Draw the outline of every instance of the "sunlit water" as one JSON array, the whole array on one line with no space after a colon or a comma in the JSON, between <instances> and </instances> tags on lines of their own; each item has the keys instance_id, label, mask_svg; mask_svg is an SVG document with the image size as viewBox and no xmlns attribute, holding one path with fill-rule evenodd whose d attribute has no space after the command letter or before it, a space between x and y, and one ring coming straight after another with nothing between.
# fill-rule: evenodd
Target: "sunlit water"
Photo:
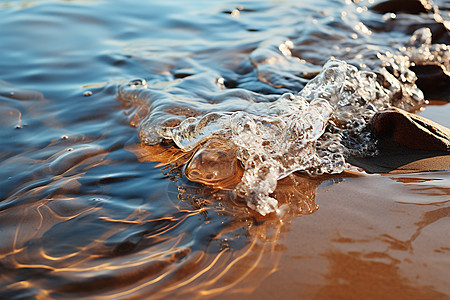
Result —
<instances>
[{"instance_id":1,"label":"sunlit water","mask_svg":"<svg viewBox=\"0 0 450 300\"><path fill-rule=\"evenodd\" d=\"M0 229L0 299L60 298L137 299L183 296L198 297L277 298L283 293L287 298L365 298L444 299L449 297L450 242L448 232L450 177L448 171L399 175L367 175L348 177L355 169L346 162L349 156L375 156L377 143L366 126L374 113L392 105L415 112L431 100L449 101L449 1L436 1L425 6L384 4L380 1L322 1L170 2L164 4L92 1L0 2ZM448 104L427 107L421 114L447 126L450 109Z\"/></svg>"}]
</instances>

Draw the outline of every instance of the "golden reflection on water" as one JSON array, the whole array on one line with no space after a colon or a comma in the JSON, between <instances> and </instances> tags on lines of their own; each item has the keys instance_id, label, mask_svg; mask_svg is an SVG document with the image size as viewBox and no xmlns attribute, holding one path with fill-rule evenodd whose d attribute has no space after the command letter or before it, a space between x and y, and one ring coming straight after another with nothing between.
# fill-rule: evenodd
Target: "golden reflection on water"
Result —
<instances>
[{"instance_id":1,"label":"golden reflection on water","mask_svg":"<svg viewBox=\"0 0 450 300\"><path fill-rule=\"evenodd\" d=\"M168 145L160 145L153 147L136 145L128 148L143 163L156 160L174 186L168 192L176 192L179 202L171 200L175 210L168 215L158 215L142 206L137 207L124 217L116 217L96 203L108 202L108 198L96 197L82 200L65 196L83 188L81 184L84 174L71 175L70 168L48 168L48 172L55 173L54 184L64 187L61 192L41 197L50 186L37 187L14 195L22 197L41 199L22 209L20 205L3 210L0 214L3 244L0 259L7 272L2 275L3 279L14 283L7 287L11 289L40 288L39 298L75 296L88 296L94 299L124 298L129 299L160 299L177 296L200 297L259 296L265 288L278 285L291 297L302 295L315 299L345 298L350 299L376 299L387 294L399 299L439 299L445 295L432 286L414 286L410 274L422 269L411 262L416 257L420 263L428 251L423 246L423 238L428 236L427 228L445 220L450 214L448 207L439 202L443 195L434 195L433 201L411 210L412 203L381 201L378 194L373 192L379 188L373 177L362 177L362 186L355 191L353 185L336 185L343 178L327 176L313 178L300 174L293 174L280 181L273 196L279 201L283 215L263 217L247 208L245 204L232 197L232 187L225 189L190 182L182 177L182 166L189 161L190 155ZM439 176L397 175L381 179L402 184L408 193L418 193L429 188L430 182L442 182L433 188L445 188L445 180L440 180ZM85 159L69 159L62 153L49 159L49 163L66 160L76 162L77 168L111 163L102 158L103 149L96 149L96 155L82 147L75 147ZM322 189L322 195L330 190L337 198L330 196L320 212L316 203L316 189L325 181L334 186ZM87 229L88 236L70 236L70 221ZM206 225L215 223L207 239L191 239ZM438 255L449 252L444 243L432 251ZM299 287L278 281L284 276L289 276ZM31 272L43 275L42 279L25 278ZM399 187L383 184L387 194ZM188 223L197 220L200 227L189 229ZM306 278L312 271L322 279ZM294 260L285 261L293 253L297 253ZM314 218L298 218L302 215L310 215ZM321 266L325 261L327 266L321 273ZM130 232L126 238L121 237L126 231ZM260 298L271 298L269 293ZM434 230L433 239L439 234ZM307 282L315 282L308 287Z\"/></svg>"},{"instance_id":2,"label":"golden reflection on water","mask_svg":"<svg viewBox=\"0 0 450 300\"><path fill-rule=\"evenodd\" d=\"M0 208L0 298L22 298L157 299L181 297L198 298L321 299L378 299L388 297L399 299L447 299L450 294L448 285L450 242L448 236L449 196L448 173L441 173L353 178L329 177L312 178L296 173L280 181L273 196L279 201L283 215L262 217L248 209L243 201L232 197L233 186L240 177L239 170L225 182L214 174L206 181L183 168L193 158L168 144L149 147L138 145L135 129L151 109L143 103L130 107L115 98L116 81L145 75L152 82L175 82L174 87L185 90L177 96L184 98L206 91L202 86L213 73L224 77L213 81L209 104L253 95L250 91L266 94L298 90L319 71L325 60L332 55L370 66L373 56L392 47L385 47L393 39L405 39L416 27L435 26L424 16L397 13L397 21L381 19L363 10L370 6L353 6L357 14L336 4L302 21L302 15L315 11L321 5L272 6L258 3L248 9L231 8L232 22L228 22L217 4L173 11L174 5L143 5L144 10L123 3L93 6L79 3L97 1L74 1L73 6L55 5L50 0L40 6L38 1L8 1L0 4L4 11L5 57L23 59L20 66L7 59L3 73L5 79L44 92L14 90L0 79L0 124L4 141L0 158L3 177ZM255 47L268 53L269 63L277 56L272 47L285 56L277 66L265 64L251 67ZM367 34L370 29L373 46L364 38L346 45L354 30ZM195 115L195 111L175 107L169 112L174 115ZM335 29L336 47L329 47L330 31ZM236 29L237 40L228 40L230 27ZM448 27L436 11L433 18ZM175 117L165 124L172 126L180 121ZM428 88L435 89L435 79ZM169 30L147 30L162 27ZM80 89L91 89L83 94Z\"/></svg>"},{"instance_id":3,"label":"golden reflection on water","mask_svg":"<svg viewBox=\"0 0 450 300\"><path fill-rule=\"evenodd\" d=\"M37 299L88 296L93 299L159 299L178 296L193 297L259 297L263 299L273 298L267 290L278 286L294 299L303 294L312 299L347 298L376 298L388 294L403 299L434 299L445 298L442 281L436 280L434 273L446 275L442 268L449 262L444 259L450 248L443 227L450 213L448 206L448 180L442 175L409 174L380 177L363 177L352 184L336 184L348 180L341 177L322 176L314 178L299 174L293 174L280 181L273 197L279 201L282 215L263 217L247 208L242 199L233 199L232 189L242 174L238 172L224 184L203 185L186 179L184 166L192 159L192 154L183 152L168 143L155 146L132 145L125 148L141 163L159 168L168 186L161 184L161 191L145 200L154 203L128 201L126 210L108 207L116 204L107 187L133 177L132 173L102 174L100 179L90 174L91 170L115 164L108 155L111 150L98 145L96 140L83 136L68 136L52 140L45 148L4 161L3 166L13 168L18 161L27 161L33 169L4 201L0 215L0 253L1 281L10 283L2 287L11 291L34 290ZM315 192L324 181L330 186L319 189L324 205L319 211ZM419 281L425 283L416 285L412 276L424 272ZM383 286L372 291L372 285ZM389 201L381 201L385 195Z\"/></svg>"},{"instance_id":4,"label":"golden reflection on water","mask_svg":"<svg viewBox=\"0 0 450 300\"><path fill-rule=\"evenodd\" d=\"M300 215L311 214L319 208L315 203L315 192L319 184L330 177L312 178L308 176L299 174L293 174L280 181L277 189L273 195L280 203L283 217L273 215L264 217L246 207L245 203L233 198L231 191L242 175L242 171L236 170L233 179L225 178L226 184L215 183L208 186L203 185L177 184L178 198L184 201L189 201L199 214L207 217L208 211L211 207L223 207L222 212L233 216L233 221L221 232L215 233L215 239L220 240L221 249L216 255L204 254L211 262L200 267L189 266L198 273L193 273L191 277L177 283L173 283L158 291L158 295L163 295L183 288L183 294L206 296L220 295L226 292L233 294L251 294L263 280L278 270L278 263L284 248L278 242L280 234L285 231L291 219ZM150 146L140 145L127 148L135 154L141 162L158 161L158 166L167 166L170 170L187 164L193 154L183 152L170 145L162 145ZM247 244L240 249L233 249L231 240L242 238L235 235L229 238L228 233L244 228ZM136 292L155 282L147 282L132 291ZM245 280L245 286L235 287Z\"/></svg>"},{"instance_id":5,"label":"golden reflection on water","mask_svg":"<svg viewBox=\"0 0 450 300\"><path fill-rule=\"evenodd\" d=\"M0 257L3 272L2 277L5 282L13 282L6 289L39 289L38 298L88 295L98 299L115 298L161 298L178 295L211 297L229 291L239 294L247 294L253 292L263 280L278 270L278 263L284 248L278 243L280 234L285 231L291 219L299 215L313 213L318 208L315 202L315 190L322 180L294 174L281 181L274 195L280 201L284 214L282 218L276 216L264 217L247 209L245 204L232 198L232 188L202 185L184 180L177 173L191 156L172 147L161 145L153 147L136 146L127 149L135 154L141 162L158 161L158 167L163 167L169 179L173 180L178 194L178 203L172 202L176 210L165 216L156 215L154 211L139 206L123 217L114 217L104 205L109 203L108 197L86 194L86 178L92 169L110 164L104 148L85 143L67 145L44 161L30 160L38 168L23 187L19 186L5 201L16 205L5 205L0 213L1 238ZM192 240L192 232L183 227L197 219L200 227L194 228L194 232L204 230L202 224L213 224L207 240ZM130 232L126 238L121 237L125 232ZM240 178L241 172L235 175Z\"/></svg>"}]
</instances>

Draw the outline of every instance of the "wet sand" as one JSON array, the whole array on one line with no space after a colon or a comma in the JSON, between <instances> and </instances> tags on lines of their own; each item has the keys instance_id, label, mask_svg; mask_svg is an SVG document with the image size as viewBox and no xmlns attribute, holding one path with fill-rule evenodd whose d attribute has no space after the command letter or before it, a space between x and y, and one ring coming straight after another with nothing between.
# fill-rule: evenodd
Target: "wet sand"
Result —
<instances>
[{"instance_id":1,"label":"wet sand","mask_svg":"<svg viewBox=\"0 0 450 300\"><path fill-rule=\"evenodd\" d=\"M278 247L282 253L276 272L267 278L251 295L256 298L269 299L276 297L315 299L431 299L447 299L449 294L448 280L449 257L448 217L450 212L448 208L450 187L448 173L437 172L402 175L374 175L358 178L346 178L340 183L327 187L319 187L316 198L319 209L314 214L297 218L287 223L281 231Z\"/></svg>"}]
</instances>

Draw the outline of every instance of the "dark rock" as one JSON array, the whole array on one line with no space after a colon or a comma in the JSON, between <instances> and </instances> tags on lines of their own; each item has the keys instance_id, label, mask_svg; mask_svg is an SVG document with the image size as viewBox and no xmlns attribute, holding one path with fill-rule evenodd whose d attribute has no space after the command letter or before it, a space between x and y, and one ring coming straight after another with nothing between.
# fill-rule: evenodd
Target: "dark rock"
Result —
<instances>
[{"instance_id":1,"label":"dark rock","mask_svg":"<svg viewBox=\"0 0 450 300\"><path fill-rule=\"evenodd\" d=\"M409 68L417 75L418 79L415 84L421 89L424 94L426 98L436 100L443 100L450 101L450 76L444 73L444 71L441 66L433 65L416 65Z\"/></svg>"},{"instance_id":2,"label":"dark rock","mask_svg":"<svg viewBox=\"0 0 450 300\"><path fill-rule=\"evenodd\" d=\"M379 13L405 13L414 14L427 13L429 9L430 5L428 4L426 0L389 0L377 4L371 7L370 9Z\"/></svg>"}]
</instances>

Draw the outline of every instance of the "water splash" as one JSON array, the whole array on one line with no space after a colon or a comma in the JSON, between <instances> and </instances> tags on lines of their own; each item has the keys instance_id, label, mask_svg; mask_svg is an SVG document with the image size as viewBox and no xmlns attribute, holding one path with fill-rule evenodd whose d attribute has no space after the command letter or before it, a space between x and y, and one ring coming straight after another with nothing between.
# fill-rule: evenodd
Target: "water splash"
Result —
<instances>
[{"instance_id":1,"label":"water splash","mask_svg":"<svg viewBox=\"0 0 450 300\"><path fill-rule=\"evenodd\" d=\"M424 93L416 86L417 76L411 69L418 65L431 65L439 67L448 76L450 52L447 45L433 43L430 29L422 28L415 31L408 41L396 50L383 50L372 46L367 49L378 49L374 55L367 56L367 64L357 67L339 59L331 58L317 75L317 67L309 62L294 56L296 46L289 40L277 39L263 43L251 53L249 60L256 73L258 80L280 91L291 90L281 95L258 93L239 88L227 89L221 76L209 71L162 83L149 84L142 80L137 80L119 87L119 98L129 105L129 113L139 126L139 137L144 144L155 145L165 140L170 140L183 151L190 153L192 158L185 167L185 174L190 180L216 186L223 186L235 181L236 170L243 169L241 180L234 188L235 196L246 200L248 206L263 215L279 211L277 200L271 196L277 185L277 181L294 172L300 171L313 175L340 173L352 167L345 160L350 156L371 156L377 154L377 143L368 125L374 114L393 106L412 111L425 104ZM192 79L203 84L199 87L186 87Z\"/></svg>"},{"instance_id":2,"label":"water splash","mask_svg":"<svg viewBox=\"0 0 450 300\"><path fill-rule=\"evenodd\" d=\"M141 128L140 137L145 136L144 141L149 144L158 142L161 138L171 140L183 151L196 153L186 168L186 173L192 180L207 183L230 176L230 171L238 168L234 158L240 161L244 171L241 181L235 188L235 196L246 199L248 206L263 215L274 212L279 212L277 200L270 196L277 186L277 181L296 171L304 171L310 174L339 173L350 167L345 161L345 154L358 151L347 146L354 144L341 142L347 136L355 136L360 139L355 145L361 145L363 132L368 149L372 140L367 137L369 133L364 131L367 119L380 108L387 107L389 100L388 96L376 81L374 73L362 72L342 61L332 60L324 66L324 70L297 95L285 94L272 102L247 103L246 111L240 110L233 112L211 112L201 116L187 117L177 125L158 124L149 132L147 127ZM145 87L144 83L135 81L128 85L127 89ZM206 159L210 163L204 163L206 153L217 153L214 159ZM328 131L326 139L322 138L326 129L330 124L335 132ZM258 115L249 111L259 111ZM364 155L364 149L358 149Z\"/></svg>"},{"instance_id":3,"label":"water splash","mask_svg":"<svg viewBox=\"0 0 450 300\"><path fill-rule=\"evenodd\" d=\"M243 98L234 111L220 111L213 105L201 111L192 108L181 111L186 105L172 106L164 105L162 111L172 112L171 118L164 119L157 102L148 102L151 89L144 81L134 81L120 88L120 93L137 102L145 103L153 107L140 127L140 136L145 144L156 144L163 140L171 140L183 151L193 153L193 157L186 167L185 173L191 180L208 184L217 184L232 177L240 165L244 169L241 181L235 186L235 196L245 199L249 207L264 215L274 212L279 212L277 200L271 196L277 185L277 181L296 171L303 171L309 174L336 174L350 168L345 159L349 155L366 156L376 154L376 143L368 127L369 121L376 112L386 109L393 105L410 108L424 103L423 93L413 84L416 78L405 61L405 56L386 54L383 60L385 64L395 65L396 75L363 71L341 60L331 59L324 66L322 71L314 78L297 94L287 93L274 100L272 96L259 95L259 101L245 101ZM411 41L429 41L426 37L429 32L421 30L412 36ZM416 47L412 47L407 50L426 60L426 55ZM396 77L402 78L412 86L403 85ZM386 89L379 77L391 83ZM398 101L398 87L401 91L401 102ZM221 88L217 82L213 89Z\"/></svg>"}]
</instances>

